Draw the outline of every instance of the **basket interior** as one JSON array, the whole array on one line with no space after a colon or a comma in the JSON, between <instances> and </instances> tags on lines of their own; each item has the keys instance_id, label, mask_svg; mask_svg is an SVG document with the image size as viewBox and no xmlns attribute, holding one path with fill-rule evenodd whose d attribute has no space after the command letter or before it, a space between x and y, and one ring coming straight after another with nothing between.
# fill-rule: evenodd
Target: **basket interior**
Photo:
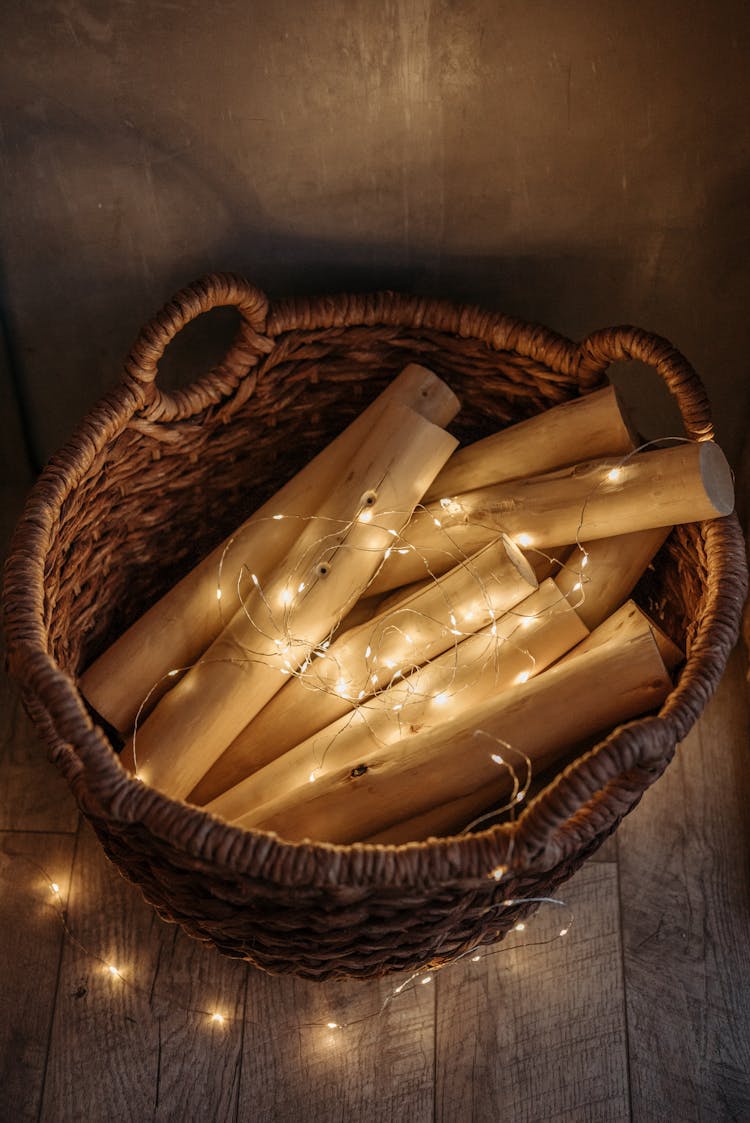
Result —
<instances>
[{"instance_id":1,"label":"basket interior","mask_svg":"<svg viewBox=\"0 0 750 1123\"><path fill-rule=\"evenodd\" d=\"M423 362L446 380L458 395L463 405L451 429L464 444L577 395L576 382L510 352L495 352L486 346L458 356L453 338L441 341L439 333L394 343L372 328L365 347L362 328L330 336L330 332L289 332L260 368L254 393L234 412L212 407L184 421L142 429L124 428L95 459L77 488L68 494L45 562L45 611L51 654L62 667L75 675L179 578L256 509L370 402L409 361ZM636 592L636 598L678 644L687 645L702 604L705 564L696 527L676 530Z\"/></svg>"}]
</instances>

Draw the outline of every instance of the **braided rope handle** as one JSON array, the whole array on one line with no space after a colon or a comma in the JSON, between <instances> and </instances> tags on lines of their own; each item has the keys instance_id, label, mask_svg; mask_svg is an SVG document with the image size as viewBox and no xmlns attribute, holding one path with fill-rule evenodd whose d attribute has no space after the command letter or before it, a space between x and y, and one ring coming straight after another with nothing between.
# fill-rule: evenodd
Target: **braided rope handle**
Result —
<instances>
[{"instance_id":1,"label":"braided rope handle","mask_svg":"<svg viewBox=\"0 0 750 1123\"><path fill-rule=\"evenodd\" d=\"M143 404L140 418L152 422L169 422L186 418L227 397L258 361L258 355L272 350L273 343L265 334L269 300L262 291L240 276L229 273L209 273L176 293L141 331L125 363L124 383L136 390ZM159 362L167 346L187 324L202 314L223 306L235 307L241 316L238 333L221 362L186 388L173 392L159 389L156 383Z\"/></svg>"},{"instance_id":2,"label":"braided rope handle","mask_svg":"<svg viewBox=\"0 0 750 1123\"><path fill-rule=\"evenodd\" d=\"M578 346L578 375L585 377L605 372L610 363L625 360L637 360L653 368L662 379L678 405L688 437L695 440L706 440L715 438L709 402L701 379L688 361L667 339L632 326L615 326L597 331L584 338Z\"/></svg>"}]
</instances>

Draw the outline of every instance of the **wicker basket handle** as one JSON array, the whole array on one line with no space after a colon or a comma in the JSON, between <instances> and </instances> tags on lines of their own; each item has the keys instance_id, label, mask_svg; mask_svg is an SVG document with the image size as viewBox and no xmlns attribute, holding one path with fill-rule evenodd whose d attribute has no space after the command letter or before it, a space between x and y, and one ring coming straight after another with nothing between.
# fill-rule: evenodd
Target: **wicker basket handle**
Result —
<instances>
[{"instance_id":1,"label":"wicker basket handle","mask_svg":"<svg viewBox=\"0 0 750 1123\"><path fill-rule=\"evenodd\" d=\"M272 349L273 343L265 334L268 301L264 293L242 277L227 273L209 273L178 292L141 331L125 363L125 382L135 389L143 403L141 418L151 422L170 422L192 416L227 397L258 361L259 355ZM166 348L184 326L202 314L220 306L236 307L241 317L239 330L227 353L221 362L186 388L172 393L158 389L156 382L159 362Z\"/></svg>"},{"instance_id":2,"label":"wicker basket handle","mask_svg":"<svg viewBox=\"0 0 750 1123\"><path fill-rule=\"evenodd\" d=\"M602 374L612 361L638 360L654 368L660 376L675 399L680 410L687 435L692 439L701 440L714 439L714 432L708 399L701 380L687 359L664 338L631 326L617 326L596 331L582 340L578 348L578 375L589 377Z\"/></svg>"}]
</instances>

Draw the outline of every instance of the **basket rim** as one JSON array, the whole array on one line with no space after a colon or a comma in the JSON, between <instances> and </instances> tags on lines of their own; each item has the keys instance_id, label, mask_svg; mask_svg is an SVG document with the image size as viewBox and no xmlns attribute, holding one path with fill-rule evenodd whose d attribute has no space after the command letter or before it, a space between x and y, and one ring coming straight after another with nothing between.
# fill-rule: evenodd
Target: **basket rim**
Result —
<instances>
[{"instance_id":1,"label":"basket rim","mask_svg":"<svg viewBox=\"0 0 750 1123\"><path fill-rule=\"evenodd\" d=\"M68 443L52 458L30 493L14 534L5 568L3 604L10 670L52 746L52 754L90 818L138 824L174 850L221 867L221 873L294 886L365 885L373 887L485 883L490 871L504 865L527 872L552 868L631 807L648 784L658 776L716 688L737 636L747 583L744 541L735 515L700 524L701 545L716 569L693 646L678 682L657 714L617 727L593 749L573 762L532 800L514 823L499 824L479 833L397 845L356 843L289 842L271 833L233 826L197 807L170 798L130 777L86 710L73 677L59 667L49 653L44 622L44 562L62 506L107 447L131 421L148 414L157 393L153 381L138 381L127 362L123 382L87 414ZM284 333L370 325L436 330L478 339L495 351L508 350L576 378L580 393L596 387L611 361L636 357L654 367L678 401L688 434L700 440L713 438L706 392L691 365L668 341L630 325L600 330L575 343L542 326L469 305L385 292L291 299L270 306L258 337L260 355ZM209 276L176 296L175 301L214 278L242 280L225 274ZM198 413L201 403L193 392L189 407Z\"/></svg>"}]
</instances>

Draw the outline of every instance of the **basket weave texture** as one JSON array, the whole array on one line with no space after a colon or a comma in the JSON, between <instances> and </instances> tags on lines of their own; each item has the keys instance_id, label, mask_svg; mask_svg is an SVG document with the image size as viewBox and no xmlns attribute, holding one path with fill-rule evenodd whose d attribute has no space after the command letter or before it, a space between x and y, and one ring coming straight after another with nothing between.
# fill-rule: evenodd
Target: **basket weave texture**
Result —
<instances>
[{"instance_id":1,"label":"basket weave texture","mask_svg":"<svg viewBox=\"0 0 750 1123\"><path fill-rule=\"evenodd\" d=\"M736 637L747 584L742 532L734 515L674 532L640 597L689 652L678 682L658 714L621 726L569 766L536 797L518 819L474 835L402 846L291 844L265 833L239 829L132 780L89 715L76 688L76 674L127 625L351 420L410 361L423 362L449 383L464 403L453 430L468 441L600 386L612 361L638 360L653 367L678 402L688 438L713 437L706 392L688 362L665 340L633 327L605 328L576 344L544 328L474 307L389 293L286 300L270 305L263 293L238 275L210 274L179 292L143 331L127 360L121 385L90 412L68 444L51 461L28 499L6 566L4 600L10 671L21 687L24 702L107 854L163 916L229 956L241 957L267 970L314 978L377 975L444 962L476 945L495 941L534 906L495 907L506 898L547 896L598 847L661 772L715 690ZM187 389L171 394L157 388L157 364L166 346L187 322L215 306L236 306L241 329L222 363ZM500 882L489 874L501 865L509 870Z\"/></svg>"}]
</instances>

